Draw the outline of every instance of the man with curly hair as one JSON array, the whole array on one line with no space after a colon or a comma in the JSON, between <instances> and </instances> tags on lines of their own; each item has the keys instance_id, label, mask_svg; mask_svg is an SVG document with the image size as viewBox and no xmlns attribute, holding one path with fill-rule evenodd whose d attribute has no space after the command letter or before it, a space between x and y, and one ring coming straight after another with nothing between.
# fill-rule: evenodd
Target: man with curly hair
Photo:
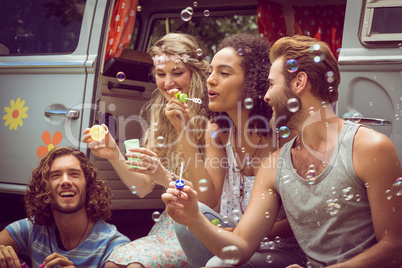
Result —
<instances>
[{"instance_id":1,"label":"man with curly hair","mask_svg":"<svg viewBox=\"0 0 402 268\"><path fill-rule=\"evenodd\" d=\"M115 226L105 223L111 216L110 206L110 190L98 176L94 166L81 151L68 147L56 147L41 159L39 166L33 171L31 180L24 197L27 218L15 222L7 226L0 234L0 267L22 267L17 254L29 256L33 268L42 265L46 267L53 267L57 265L61 267L103 267L107 258L114 247L119 244L129 242L128 238L117 231Z\"/></svg>"}]
</instances>

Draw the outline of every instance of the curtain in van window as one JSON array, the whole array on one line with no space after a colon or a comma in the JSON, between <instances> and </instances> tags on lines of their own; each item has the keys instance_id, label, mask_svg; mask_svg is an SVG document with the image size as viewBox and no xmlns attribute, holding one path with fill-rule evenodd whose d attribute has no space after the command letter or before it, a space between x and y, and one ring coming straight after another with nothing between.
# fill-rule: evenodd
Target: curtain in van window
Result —
<instances>
[{"instance_id":1,"label":"curtain in van window","mask_svg":"<svg viewBox=\"0 0 402 268\"><path fill-rule=\"evenodd\" d=\"M115 6L113 10L111 19L110 23L106 50L105 61L112 57L119 57L125 48L128 46L132 36L136 15L137 10L138 0L117 0Z\"/></svg>"},{"instance_id":2,"label":"curtain in van window","mask_svg":"<svg viewBox=\"0 0 402 268\"><path fill-rule=\"evenodd\" d=\"M338 56L337 50L342 46L342 36L344 21L346 5L331 5L309 6L283 4L271 2L270 0L258 0L257 15L259 32L269 40L271 44L283 36L300 35L307 35L327 43L335 56Z\"/></svg>"}]
</instances>

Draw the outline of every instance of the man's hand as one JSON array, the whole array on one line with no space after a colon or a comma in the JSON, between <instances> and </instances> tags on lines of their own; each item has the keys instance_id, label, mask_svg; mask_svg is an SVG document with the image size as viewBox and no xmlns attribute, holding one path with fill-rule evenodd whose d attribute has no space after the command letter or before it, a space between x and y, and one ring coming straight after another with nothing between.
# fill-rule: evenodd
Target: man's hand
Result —
<instances>
[{"instance_id":1,"label":"man's hand","mask_svg":"<svg viewBox=\"0 0 402 268\"><path fill-rule=\"evenodd\" d=\"M66 257L56 253L54 253L50 255L45 259L43 264L45 268L56 267L54 266L59 265L60 268L74 268L74 264Z\"/></svg>"},{"instance_id":2,"label":"man's hand","mask_svg":"<svg viewBox=\"0 0 402 268\"><path fill-rule=\"evenodd\" d=\"M21 264L17 255L13 248L14 247L8 246L0 245L0 268L20 268L21 266Z\"/></svg>"}]
</instances>

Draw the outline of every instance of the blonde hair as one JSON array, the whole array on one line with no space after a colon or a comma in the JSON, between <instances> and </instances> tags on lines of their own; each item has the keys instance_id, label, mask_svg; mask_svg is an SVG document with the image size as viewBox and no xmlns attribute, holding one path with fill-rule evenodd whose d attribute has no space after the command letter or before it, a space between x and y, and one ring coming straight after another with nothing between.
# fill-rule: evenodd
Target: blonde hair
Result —
<instances>
[{"instance_id":1,"label":"blonde hair","mask_svg":"<svg viewBox=\"0 0 402 268\"><path fill-rule=\"evenodd\" d=\"M207 116L206 118L208 103L206 81L208 74L209 63L205 60L206 53L201 45L196 38L188 34L176 33L170 33L158 40L153 47L151 47L149 53L151 57L162 54L179 55L188 54L190 57L185 64L191 71L190 88L188 95L189 98L198 98L202 100L202 104L197 104L190 101L187 102L191 122L190 126L194 131L195 140L200 152L204 153L202 148L205 143L205 131L207 124ZM178 135L175 129L165 115L164 109L168 101L167 101L157 88L153 93L153 97L141 110L141 115L147 115L150 123L149 127L145 133L143 142L149 148L157 153L165 167L175 171L183 159L182 147L181 149L178 143ZM157 137L164 137L164 146L158 146ZM155 75L155 68L152 73ZM202 53L197 49L201 49Z\"/></svg>"}]
</instances>

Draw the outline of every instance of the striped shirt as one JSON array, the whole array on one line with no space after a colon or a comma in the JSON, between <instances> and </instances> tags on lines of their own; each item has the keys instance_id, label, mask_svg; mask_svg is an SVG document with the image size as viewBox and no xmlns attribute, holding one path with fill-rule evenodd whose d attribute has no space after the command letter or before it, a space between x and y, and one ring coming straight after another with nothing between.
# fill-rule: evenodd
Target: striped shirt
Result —
<instances>
[{"instance_id":1,"label":"striped shirt","mask_svg":"<svg viewBox=\"0 0 402 268\"><path fill-rule=\"evenodd\" d=\"M8 225L6 229L10 234L17 244L22 254L29 256L32 262L31 267L39 267L43 262L45 258L53 253L57 253L68 258L73 263L75 267L104 267L105 263L113 248L118 245L130 241L127 237L118 232L115 226L107 223L100 219L95 223L86 239L74 249L67 251L59 248L56 238L56 228L55 224L48 228L45 226L33 224L26 218Z\"/></svg>"}]
</instances>

